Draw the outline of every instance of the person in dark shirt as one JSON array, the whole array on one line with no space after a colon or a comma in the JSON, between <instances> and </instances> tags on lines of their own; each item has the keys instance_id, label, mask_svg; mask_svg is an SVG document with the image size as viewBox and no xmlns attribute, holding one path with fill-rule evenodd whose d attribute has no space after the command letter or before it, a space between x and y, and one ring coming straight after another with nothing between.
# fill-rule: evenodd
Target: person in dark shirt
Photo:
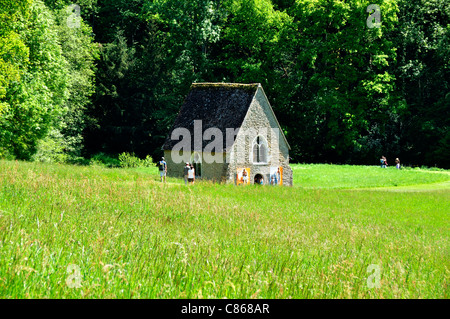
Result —
<instances>
[{"instance_id":1,"label":"person in dark shirt","mask_svg":"<svg viewBox=\"0 0 450 319\"><path fill-rule=\"evenodd\" d=\"M164 184L166 182L167 164L165 161L164 157L162 157L158 164L159 168L159 169L161 180L162 183L164 180Z\"/></svg>"}]
</instances>

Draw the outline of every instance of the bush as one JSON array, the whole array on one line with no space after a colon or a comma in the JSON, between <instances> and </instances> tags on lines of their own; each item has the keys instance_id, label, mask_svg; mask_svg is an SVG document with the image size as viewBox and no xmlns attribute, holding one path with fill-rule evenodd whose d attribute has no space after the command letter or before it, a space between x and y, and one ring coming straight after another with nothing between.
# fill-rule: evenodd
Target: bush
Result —
<instances>
[{"instance_id":1,"label":"bush","mask_svg":"<svg viewBox=\"0 0 450 319\"><path fill-rule=\"evenodd\" d=\"M49 131L47 136L39 141L37 145L37 152L30 158L34 161L44 162L51 163L66 163L69 159L69 155L65 151L67 148L67 142L62 135L59 130L53 129Z\"/></svg>"},{"instance_id":2,"label":"bush","mask_svg":"<svg viewBox=\"0 0 450 319\"><path fill-rule=\"evenodd\" d=\"M143 167L150 167L154 165L153 160L151 156L147 155L145 159L141 159L136 157L134 153L122 152L124 153L119 154L118 158L102 153L96 154L90 158L89 163L91 165L103 166L111 168L114 167L130 168Z\"/></svg>"},{"instance_id":3,"label":"bush","mask_svg":"<svg viewBox=\"0 0 450 319\"><path fill-rule=\"evenodd\" d=\"M152 157L149 155L148 154L144 160L142 160L142 166L146 167L150 167L154 166L154 163Z\"/></svg>"},{"instance_id":4,"label":"bush","mask_svg":"<svg viewBox=\"0 0 450 319\"><path fill-rule=\"evenodd\" d=\"M91 165L103 166L111 168L114 167L120 167L121 165L120 161L118 159L106 154L102 153L97 153L99 154L96 154L90 158L89 163Z\"/></svg>"},{"instance_id":5,"label":"bush","mask_svg":"<svg viewBox=\"0 0 450 319\"><path fill-rule=\"evenodd\" d=\"M13 155L11 153L10 154L6 148L4 148L0 147L0 159L10 160L14 160L15 159Z\"/></svg>"},{"instance_id":6,"label":"bush","mask_svg":"<svg viewBox=\"0 0 450 319\"><path fill-rule=\"evenodd\" d=\"M143 166L141 164L141 159L140 159L134 155L134 153L129 154L131 153L124 152L119 155L119 158L120 166L124 168L131 168Z\"/></svg>"}]
</instances>

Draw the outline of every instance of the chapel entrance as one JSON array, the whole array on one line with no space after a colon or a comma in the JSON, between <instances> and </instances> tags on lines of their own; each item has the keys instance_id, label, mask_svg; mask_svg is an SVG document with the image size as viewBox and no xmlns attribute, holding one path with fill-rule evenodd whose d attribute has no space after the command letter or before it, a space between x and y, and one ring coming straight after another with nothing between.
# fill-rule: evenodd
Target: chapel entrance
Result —
<instances>
[{"instance_id":1,"label":"chapel entrance","mask_svg":"<svg viewBox=\"0 0 450 319\"><path fill-rule=\"evenodd\" d=\"M254 178L254 184L260 185L263 184L264 180L263 182L263 176L260 174L256 174Z\"/></svg>"}]
</instances>

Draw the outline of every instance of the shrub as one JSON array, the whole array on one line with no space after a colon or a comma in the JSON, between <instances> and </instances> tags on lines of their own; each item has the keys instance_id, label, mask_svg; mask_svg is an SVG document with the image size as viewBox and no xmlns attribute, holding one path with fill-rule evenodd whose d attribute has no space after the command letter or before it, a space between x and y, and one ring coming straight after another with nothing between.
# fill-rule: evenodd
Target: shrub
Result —
<instances>
[{"instance_id":1,"label":"shrub","mask_svg":"<svg viewBox=\"0 0 450 319\"><path fill-rule=\"evenodd\" d=\"M0 147L0 159L10 160L14 160L15 159L13 155L11 153L10 154L6 148Z\"/></svg>"},{"instance_id":2,"label":"shrub","mask_svg":"<svg viewBox=\"0 0 450 319\"><path fill-rule=\"evenodd\" d=\"M149 155L148 154L144 160L142 160L142 166L146 167L150 167L154 166L154 163L152 157Z\"/></svg>"},{"instance_id":3,"label":"shrub","mask_svg":"<svg viewBox=\"0 0 450 319\"><path fill-rule=\"evenodd\" d=\"M37 151L31 158L32 160L41 162L54 163L65 163L69 160L69 155L65 151L67 148L67 142L62 135L59 130L52 129L45 138L38 141L37 147Z\"/></svg>"},{"instance_id":4,"label":"shrub","mask_svg":"<svg viewBox=\"0 0 450 319\"><path fill-rule=\"evenodd\" d=\"M141 166L141 159L140 159L134 155L134 153L129 154L131 153L124 152L119 155L119 158L120 166L126 168L132 168Z\"/></svg>"},{"instance_id":5,"label":"shrub","mask_svg":"<svg viewBox=\"0 0 450 319\"><path fill-rule=\"evenodd\" d=\"M102 153L99 153L94 155L90 158L89 163L90 165L103 166L111 168L114 167L120 167L121 165L120 161L116 158L106 154Z\"/></svg>"},{"instance_id":6,"label":"shrub","mask_svg":"<svg viewBox=\"0 0 450 319\"><path fill-rule=\"evenodd\" d=\"M151 156L147 155L145 159L141 159L136 157L134 153L122 152L124 153L119 154L118 158L102 153L96 154L90 158L89 163L91 165L103 166L111 168L114 167L130 168L143 167L150 167L154 165L153 160Z\"/></svg>"}]
</instances>

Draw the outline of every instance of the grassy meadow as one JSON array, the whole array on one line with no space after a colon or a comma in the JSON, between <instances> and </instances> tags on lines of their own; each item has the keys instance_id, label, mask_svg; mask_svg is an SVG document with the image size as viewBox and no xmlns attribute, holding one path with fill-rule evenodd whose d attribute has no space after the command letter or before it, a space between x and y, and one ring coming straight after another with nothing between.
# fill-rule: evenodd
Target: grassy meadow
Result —
<instances>
[{"instance_id":1,"label":"grassy meadow","mask_svg":"<svg viewBox=\"0 0 450 319\"><path fill-rule=\"evenodd\" d=\"M449 298L450 173L443 170L381 168L377 166L294 165L294 187L220 185L205 181L187 187L182 180L169 178L166 184L160 183L156 168L118 169L7 161L0 161L0 298Z\"/></svg>"}]
</instances>

